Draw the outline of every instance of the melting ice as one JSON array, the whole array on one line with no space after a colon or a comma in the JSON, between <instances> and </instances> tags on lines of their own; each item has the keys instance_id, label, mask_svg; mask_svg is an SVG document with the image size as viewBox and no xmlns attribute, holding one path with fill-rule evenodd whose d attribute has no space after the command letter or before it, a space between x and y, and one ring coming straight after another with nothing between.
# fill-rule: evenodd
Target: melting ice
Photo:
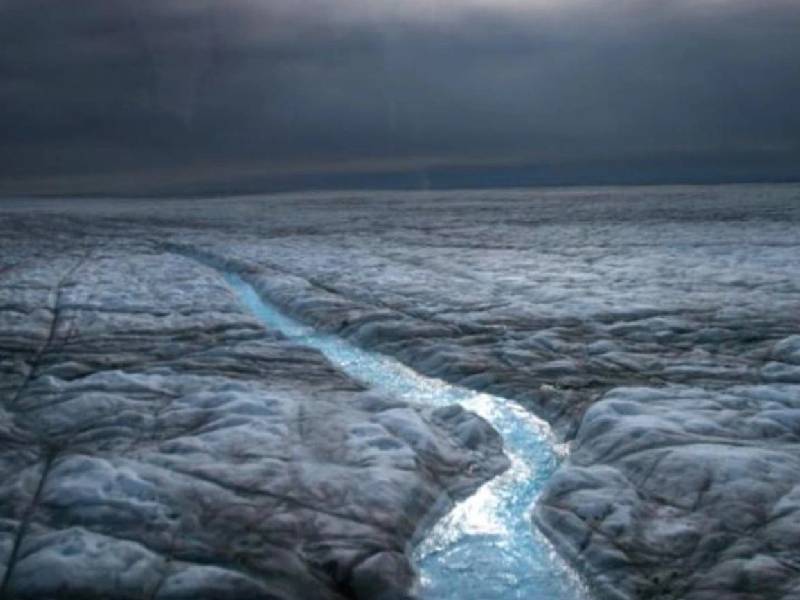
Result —
<instances>
[{"instance_id":1,"label":"melting ice","mask_svg":"<svg viewBox=\"0 0 800 600\"><path fill-rule=\"evenodd\" d=\"M407 401L439 406L457 403L485 418L502 435L511 466L507 471L486 484L470 497L460 502L437 523L415 550L415 562L420 572L420 587L417 592L421 598L434 600L584 600L590 597L577 575L560 557L546 539L532 524L530 515L533 503L557 465L561 450L548 425L510 400L461 388L419 374L388 356L362 350L338 337L321 333L288 317L261 299L252 287L235 274L227 273L226 280L242 301L260 320L294 340L320 350L333 363L349 375L373 388Z\"/></svg>"}]
</instances>

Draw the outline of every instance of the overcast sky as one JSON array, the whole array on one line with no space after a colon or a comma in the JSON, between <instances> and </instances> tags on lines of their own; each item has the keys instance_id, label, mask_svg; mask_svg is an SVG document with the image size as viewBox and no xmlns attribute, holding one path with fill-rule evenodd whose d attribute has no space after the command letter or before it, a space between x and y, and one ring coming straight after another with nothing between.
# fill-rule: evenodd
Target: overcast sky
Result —
<instances>
[{"instance_id":1,"label":"overcast sky","mask_svg":"<svg viewBox=\"0 0 800 600\"><path fill-rule=\"evenodd\" d=\"M690 171L743 179L800 175L800 8L798 0L132 0L0 0L0 193L43 192L62 193L253 189L330 182L371 183L392 172L420 185L448 180L475 182L505 173L506 180L534 172L539 178L583 182L603 177L680 179Z\"/></svg>"}]
</instances>

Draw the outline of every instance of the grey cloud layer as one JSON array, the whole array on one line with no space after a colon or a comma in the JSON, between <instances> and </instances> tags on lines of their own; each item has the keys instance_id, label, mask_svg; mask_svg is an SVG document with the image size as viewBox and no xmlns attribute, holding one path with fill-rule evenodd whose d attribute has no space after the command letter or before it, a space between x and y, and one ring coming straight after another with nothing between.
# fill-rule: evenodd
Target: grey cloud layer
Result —
<instances>
[{"instance_id":1,"label":"grey cloud layer","mask_svg":"<svg viewBox=\"0 0 800 600\"><path fill-rule=\"evenodd\" d=\"M0 112L2 175L7 187L50 178L171 177L237 178L242 174L371 169L412 164L582 163L668 157L671 161L710 157L748 167L747 157L793 158L800 152L800 41L800 6L793 2L733 0L727 3L639 0L621 2L414 2L401 5L355 1L293 3L273 1L128 2L89 0L80 4L8 0L0 9Z\"/></svg>"}]
</instances>

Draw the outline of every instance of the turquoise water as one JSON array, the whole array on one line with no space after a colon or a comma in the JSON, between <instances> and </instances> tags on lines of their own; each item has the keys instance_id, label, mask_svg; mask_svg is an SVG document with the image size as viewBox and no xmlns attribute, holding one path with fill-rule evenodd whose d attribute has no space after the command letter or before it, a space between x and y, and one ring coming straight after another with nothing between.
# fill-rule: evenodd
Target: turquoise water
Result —
<instances>
[{"instance_id":1,"label":"turquoise water","mask_svg":"<svg viewBox=\"0 0 800 600\"><path fill-rule=\"evenodd\" d=\"M557 444L549 426L510 400L461 388L421 375L390 357L362 350L336 336L321 333L288 317L260 298L252 287L235 274L227 273L226 280L242 301L261 321L295 341L318 349L334 364L349 375L375 389L409 401L435 406L457 403L485 418L501 433L511 466L507 471L481 487L475 494L458 504L434 526L414 551L414 561L420 573L419 597L428 600L583 600L590 597L577 576L532 524L530 517L533 502L556 467L563 448Z\"/></svg>"}]
</instances>

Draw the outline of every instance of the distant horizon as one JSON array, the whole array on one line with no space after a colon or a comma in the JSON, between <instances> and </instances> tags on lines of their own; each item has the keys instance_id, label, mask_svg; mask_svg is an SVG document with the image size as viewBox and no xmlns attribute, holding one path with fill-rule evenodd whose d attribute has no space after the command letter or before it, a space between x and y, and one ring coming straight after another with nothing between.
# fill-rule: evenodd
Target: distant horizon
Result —
<instances>
[{"instance_id":1,"label":"distant horizon","mask_svg":"<svg viewBox=\"0 0 800 600\"><path fill-rule=\"evenodd\" d=\"M275 190L216 192L196 193L192 192L161 194L122 194L112 193L58 194L52 193L0 195L0 203L18 200L144 200L175 200L252 199L263 197L279 197L301 195L313 195L318 196L346 194L395 193L419 193L432 192L465 193L496 190L501 191L540 191L544 192L569 191L583 191L619 188L624 189L651 188L700 188L766 186L800 186L800 179L776 180L697 182L609 183L583 184L552 184L506 185L475 187L435 187L423 188L401 187L370 187L290 188Z\"/></svg>"},{"instance_id":2,"label":"distant horizon","mask_svg":"<svg viewBox=\"0 0 800 600\"><path fill-rule=\"evenodd\" d=\"M64 197L87 198L190 198L227 197L302 193L394 191L462 191L501 189L534 189L628 187L757 185L800 184L800 170L777 168L773 174L759 176L731 173L722 176L695 172L685 177L653 176L631 173L621 176L617 172L597 177L597 172L580 177L561 177L557 175L532 171L524 174L525 169L506 168L489 171L462 171L458 169L424 170L424 179L418 171L371 173L320 174L317 178L308 176L276 183L231 184L227 183L208 184L185 182L172 184L161 188L149 186L139 190L126 186L122 189L71 190L23 190L5 189L0 183L0 200L12 198L53 198Z\"/></svg>"}]
</instances>

